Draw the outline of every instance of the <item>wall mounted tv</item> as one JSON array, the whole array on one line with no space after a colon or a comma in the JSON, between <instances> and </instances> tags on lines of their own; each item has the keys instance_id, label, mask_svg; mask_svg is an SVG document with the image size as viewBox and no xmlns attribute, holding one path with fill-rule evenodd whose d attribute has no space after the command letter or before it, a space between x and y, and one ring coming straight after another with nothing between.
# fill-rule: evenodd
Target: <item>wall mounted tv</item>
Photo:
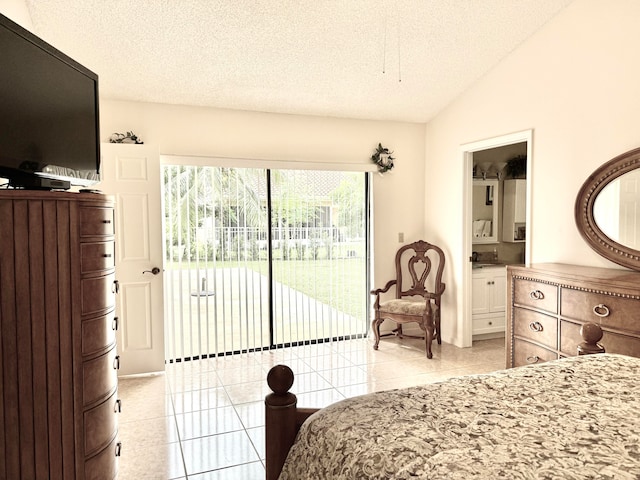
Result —
<instances>
[{"instance_id":1,"label":"wall mounted tv","mask_svg":"<svg viewBox=\"0 0 640 480\"><path fill-rule=\"evenodd\" d=\"M4 16L0 14L0 178L8 179L10 186L17 188L52 189L68 189L71 185L88 186L99 182L100 153L98 97L98 76L44 41Z\"/></svg>"}]
</instances>

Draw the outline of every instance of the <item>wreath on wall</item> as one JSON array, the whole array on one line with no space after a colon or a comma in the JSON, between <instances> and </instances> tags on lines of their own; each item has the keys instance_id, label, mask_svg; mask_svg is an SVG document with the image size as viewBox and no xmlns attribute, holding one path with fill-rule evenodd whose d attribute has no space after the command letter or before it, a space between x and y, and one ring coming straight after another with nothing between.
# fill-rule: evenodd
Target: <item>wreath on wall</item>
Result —
<instances>
[{"instance_id":1,"label":"wreath on wall","mask_svg":"<svg viewBox=\"0 0 640 480\"><path fill-rule=\"evenodd\" d=\"M372 162L378 166L378 170L381 174L393 169L395 157L390 156L394 153L388 150L390 149L384 147L379 143L374 153L371 157Z\"/></svg>"}]
</instances>

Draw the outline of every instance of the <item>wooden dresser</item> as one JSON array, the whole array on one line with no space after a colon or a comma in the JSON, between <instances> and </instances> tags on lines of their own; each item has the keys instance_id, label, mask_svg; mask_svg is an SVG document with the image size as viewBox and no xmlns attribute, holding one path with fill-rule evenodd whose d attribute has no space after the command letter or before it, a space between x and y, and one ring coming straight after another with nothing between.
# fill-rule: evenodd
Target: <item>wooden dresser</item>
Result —
<instances>
[{"instance_id":1,"label":"wooden dresser","mask_svg":"<svg viewBox=\"0 0 640 480\"><path fill-rule=\"evenodd\" d=\"M116 290L114 255L114 208L111 198L95 194L8 190L0 192L0 371L2 383L0 402L0 479L115 479L117 472L117 459L120 447L117 437L117 415L120 405L117 395L117 370L119 366L115 338L118 321L114 316Z\"/></svg>"},{"instance_id":2,"label":"wooden dresser","mask_svg":"<svg viewBox=\"0 0 640 480\"><path fill-rule=\"evenodd\" d=\"M563 357L576 355L578 345L581 341L580 328L584 322L594 322L602 327L603 337L600 343L608 352L640 357L640 273L627 270L600 268L548 263L544 264L535 264L530 267L512 266L507 267L507 333L506 366L511 367L542 362Z\"/></svg>"}]
</instances>

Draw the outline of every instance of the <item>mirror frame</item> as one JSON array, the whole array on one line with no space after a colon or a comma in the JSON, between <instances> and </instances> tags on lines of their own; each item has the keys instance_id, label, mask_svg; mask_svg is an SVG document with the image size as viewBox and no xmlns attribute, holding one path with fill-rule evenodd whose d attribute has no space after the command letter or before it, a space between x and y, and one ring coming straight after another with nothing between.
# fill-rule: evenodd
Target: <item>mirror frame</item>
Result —
<instances>
[{"instance_id":1,"label":"mirror frame","mask_svg":"<svg viewBox=\"0 0 640 480\"><path fill-rule=\"evenodd\" d=\"M603 257L613 262L634 270L640 270L640 251L621 244L609 238L598 226L594 217L593 209L596 198L603 188L619 177L630 171L640 168L640 148L636 148L620 155L605 163L591 174L583 184L577 196L575 206L575 219L578 230L589 246Z\"/></svg>"}]
</instances>

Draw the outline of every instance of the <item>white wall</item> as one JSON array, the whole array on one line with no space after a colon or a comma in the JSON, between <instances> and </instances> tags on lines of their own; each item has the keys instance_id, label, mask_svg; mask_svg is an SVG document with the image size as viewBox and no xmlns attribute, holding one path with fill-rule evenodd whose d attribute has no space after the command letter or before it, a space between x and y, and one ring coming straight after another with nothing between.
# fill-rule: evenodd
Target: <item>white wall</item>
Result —
<instances>
[{"instance_id":1,"label":"white wall","mask_svg":"<svg viewBox=\"0 0 640 480\"><path fill-rule=\"evenodd\" d=\"M0 5L0 12L4 15L20 25L24 28L30 31L33 31L33 26L31 18L24 0L2 0L2 5Z\"/></svg>"},{"instance_id":2,"label":"white wall","mask_svg":"<svg viewBox=\"0 0 640 480\"><path fill-rule=\"evenodd\" d=\"M100 102L101 137L104 142L114 132L134 131L146 143L157 145L161 154L186 155L255 159L263 159L265 167L275 160L372 165L370 158L379 142L393 151L396 158L394 169L382 176L373 174L375 236L374 241L374 286L382 286L395 276L393 261L398 246L398 232L403 232L407 242L425 237L424 218L423 191L424 165L424 124L354 120L225 110L206 108L104 100Z\"/></svg>"},{"instance_id":3,"label":"white wall","mask_svg":"<svg viewBox=\"0 0 640 480\"><path fill-rule=\"evenodd\" d=\"M531 262L557 262L621 268L599 256L582 240L574 222L574 202L580 186L597 167L619 154L640 146L640 64L638 55L640 4L637 0L617 0L613 2L598 0L576 0L426 126L426 175L444 180L430 183L425 196L425 230L436 232L436 239L446 246L451 261L443 311L443 337L461 345L460 328L463 302L461 284L465 260L462 256L463 162L459 145L533 128L532 189L532 223L527 229L531 245ZM446 209L428 209L433 205L447 205Z\"/></svg>"}]
</instances>

